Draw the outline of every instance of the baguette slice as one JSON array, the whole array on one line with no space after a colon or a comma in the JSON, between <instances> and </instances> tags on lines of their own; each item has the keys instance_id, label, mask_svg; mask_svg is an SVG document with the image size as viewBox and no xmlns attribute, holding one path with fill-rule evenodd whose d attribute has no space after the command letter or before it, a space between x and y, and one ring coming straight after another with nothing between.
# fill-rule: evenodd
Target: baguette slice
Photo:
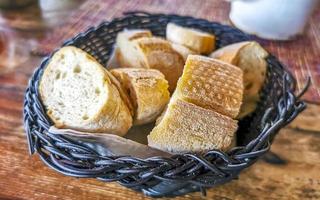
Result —
<instances>
[{"instance_id":1,"label":"baguette slice","mask_svg":"<svg viewBox=\"0 0 320 200\"><path fill-rule=\"evenodd\" d=\"M246 42L242 42L226 46L212 53L210 57L218 59L227 62L236 66L243 70L244 75L243 79L244 83L244 102L240 112L238 118L241 118L251 113L256 108L256 104L259 100L259 93L264 83L266 75L267 68L267 64L265 59L268 55L268 52L263 49L257 42L251 41Z\"/></svg>"},{"instance_id":2,"label":"baguette slice","mask_svg":"<svg viewBox=\"0 0 320 200\"><path fill-rule=\"evenodd\" d=\"M182 56L185 62L187 59L188 55L194 55L198 54L198 53L190 49L185 46L179 44L173 43L171 43L172 48Z\"/></svg>"},{"instance_id":3,"label":"baguette slice","mask_svg":"<svg viewBox=\"0 0 320 200\"><path fill-rule=\"evenodd\" d=\"M174 99L176 100L171 101L165 114L160 122L152 131L148 137L148 145L161 150L174 153L199 152L203 152L214 149L219 149L224 151L231 147L235 132L237 128L237 121L211 110L205 109L182 100Z\"/></svg>"},{"instance_id":4,"label":"baguette slice","mask_svg":"<svg viewBox=\"0 0 320 200\"><path fill-rule=\"evenodd\" d=\"M117 69L113 69L111 72L120 82L124 89L129 93L131 101L134 107L135 112L134 117L134 125L140 125L155 121L156 117L160 115L169 100L170 96L168 89L169 86L163 74L157 70L152 69L134 68L121 68Z\"/></svg>"},{"instance_id":5,"label":"baguette slice","mask_svg":"<svg viewBox=\"0 0 320 200\"><path fill-rule=\"evenodd\" d=\"M194 55L189 55L184 68L183 74L179 80L177 86L175 93L173 94L173 98L178 98L194 104L204 108L210 109L233 118L234 118L238 115L242 101L243 87L242 70L234 66L224 62L204 56Z\"/></svg>"},{"instance_id":6,"label":"baguette slice","mask_svg":"<svg viewBox=\"0 0 320 200\"><path fill-rule=\"evenodd\" d=\"M198 53L203 54L208 54L212 52L214 50L215 46L215 36L212 34L207 33L202 31L190 28L183 27L175 24L173 23L169 23L167 24L166 33L166 37L169 41L183 45L189 48Z\"/></svg>"},{"instance_id":7,"label":"baguette slice","mask_svg":"<svg viewBox=\"0 0 320 200\"><path fill-rule=\"evenodd\" d=\"M82 50L71 46L62 48L54 54L44 71L40 81L39 90L42 101L50 118L54 123L57 128L70 128L76 130L90 132L110 133L124 136L132 124L132 117L129 109L123 100L117 88L113 83L106 69L101 65L91 56Z\"/></svg>"},{"instance_id":8,"label":"baguette slice","mask_svg":"<svg viewBox=\"0 0 320 200\"><path fill-rule=\"evenodd\" d=\"M124 49L120 51L126 53L126 59L121 53L118 58L126 61L120 61L121 67L144 68L156 69L163 73L166 79L169 83L169 88L170 92L173 92L176 86L176 82L182 73L183 70L184 60L182 56L172 48L170 42L160 38L154 37L149 38L147 37L142 37L128 42Z\"/></svg>"},{"instance_id":9,"label":"baguette slice","mask_svg":"<svg viewBox=\"0 0 320 200\"><path fill-rule=\"evenodd\" d=\"M136 51L129 50L133 48L132 44L133 43L129 42L139 38L147 37L152 37L152 33L148 30L144 29L132 29L130 30L125 30L119 33L118 34L116 40L115 56L117 60L117 64L118 64L122 67L135 67L140 65L140 58L137 54Z\"/></svg>"}]
</instances>

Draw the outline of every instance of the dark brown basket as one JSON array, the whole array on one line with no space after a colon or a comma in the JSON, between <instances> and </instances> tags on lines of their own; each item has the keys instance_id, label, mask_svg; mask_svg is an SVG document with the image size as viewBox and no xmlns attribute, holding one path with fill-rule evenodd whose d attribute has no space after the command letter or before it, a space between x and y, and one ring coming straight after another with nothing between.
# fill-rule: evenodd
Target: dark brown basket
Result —
<instances>
[{"instance_id":1,"label":"dark brown basket","mask_svg":"<svg viewBox=\"0 0 320 200\"><path fill-rule=\"evenodd\" d=\"M51 56L43 60L42 64L36 70L31 78L25 95L24 108L24 123L31 155L36 151L44 163L60 173L70 176L85 178L96 178L102 181L116 181L122 185L155 197L182 195L194 191L200 191L205 192L205 188L207 188L228 182L236 178L243 169L248 167L269 150L273 138L279 130L293 120L305 107L305 103L299 100L300 96L304 93L307 87L299 95L295 96L295 80L274 56L269 56L267 60L268 64L267 79L261 93L261 100L256 111L250 116L239 122L238 138L238 146L227 152L223 152L213 149L202 155L190 154L180 154L174 155L170 158L156 157L141 159L129 156L102 156L94 150L69 138L52 134L48 130L53 124L48 117L39 97L38 88L39 80ZM236 42L250 40L249 36L234 28L205 20L184 16L157 14L150 14L143 12L132 12L110 22L105 22L96 28L92 28L68 41L64 45L71 45L79 47L93 56L102 64L106 64L112 51L117 33L125 28L139 28L150 29L154 35L165 36L166 23L173 22L185 26L199 29L212 33L217 36L217 46L221 47Z\"/></svg>"}]
</instances>

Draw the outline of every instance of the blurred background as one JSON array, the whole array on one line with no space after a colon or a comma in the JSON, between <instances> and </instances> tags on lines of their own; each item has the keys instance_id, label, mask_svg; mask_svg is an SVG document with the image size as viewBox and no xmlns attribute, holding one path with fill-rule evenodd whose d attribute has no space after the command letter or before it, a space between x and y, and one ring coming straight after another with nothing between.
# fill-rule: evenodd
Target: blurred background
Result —
<instances>
[{"instance_id":1,"label":"blurred background","mask_svg":"<svg viewBox=\"0 0 320 200\"><path fill-rule=\"evenodd\" d=\"M51 30L58 26L62 25L71 13L85 1L77 1L61 0L57 1L47 0L0 0L0 61L1 59L0 68L0 74L11 70L26 61L30 56L32 49L36 47L41 39L47 36Z\"/></svg>"},{"instance_id":2,"label":"blurred background","mask_svg":"<svg viewBox=\"0 0 320 200\"><path fill-rule=\"evenodd\" d=\"M103 196L107 198L119 193L125 200L137 196L142 199L142 195L114 184L108 184L108 189L105 184L92 180L77 180L52 172L37 157L27 158L27 148L22 121L23 96L29 78L42 59L66 40L85 30L90 27L123 15L124 12L140 10L155 13L173 13L201 18L236 27L250 34L281 61L293 74L297 80L297 88L302 89L309 76L312 84L304 98L308 103L308 108L286 129L280 132L271 150L287 161L287 165L272 165L268 163L259 162L242 175L239 181L233 182L208 193L208 198L233 199L282 199L320 199L320 178L319 174L320 162L320 37L320 15L319 0L167 0L0 0L0 153L0 199L50 199L71 196L75 198L96 199ZM14 178L6 175L15 173L19 178ZM34 180L40 181L36 185ZM68 181L68 188L64 183ZM42 184L48 184L45 188Z\"/></svg>"},{"instance_id":3,"label":"blurred background","mask_svg":"<svg viewBox=\"0 0 320 200\"><path fill-rule=\"evenodd\" d=\"M92 26L97 25L103 21L121 16L125 11L140 10L150 12L175 13L183 15L190 15L234 26L246 32L257 35L256 39L260 42L272 53L279 57L281 61L291 69L298 81L298 87L302 88L303 84L308 76L312 78L313 85L306 96L307 100L319 103L320 93L319 87L320 82L318 74L320 66L318 59L320 55L319 50L320 19L319 0L254 0L248 1L238 0L234 1L212 0L195 1L189 0L175 0L171 1L159 0L61 0L0 0L0 74L11 70L28 60L36 60L36 56L44 56L60 45L63 41Z\"/></svg>"}]
</instances>

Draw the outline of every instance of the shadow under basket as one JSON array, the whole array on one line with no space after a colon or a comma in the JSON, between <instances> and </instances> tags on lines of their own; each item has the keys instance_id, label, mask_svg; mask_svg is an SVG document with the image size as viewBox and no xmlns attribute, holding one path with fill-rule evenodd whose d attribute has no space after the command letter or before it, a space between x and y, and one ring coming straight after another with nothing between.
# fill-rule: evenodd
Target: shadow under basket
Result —
<instances>
[{"instance_id":1,"label":"shadow under basket","mask_svg":"<svg viewBox=\"0 0 320 200\"><path fill-rule=\"evenodd\" d=\"M50 133L49 129L53 124L47 116L38 91L39 80L51 56L44 59L39 68L37 68L30 80L25 96L24 105L24 124L31 154L37 152L44 163L59 172L68 176L84 178L95 178L99 180L108 182L115 181L124 186L142 192L148 196L159 197L177 196L196 191L201 191L205 195L205 189L228 182L237 178L240 172L254 163L269 150L273 139L279 130L293 120L306 107L305 102L298 100L306 90L308 86L296 96L295 91L295 80L291 75L274 56L270 55L266 60L268 64L267 77L263 88L260 94L261 100L255 112L249 116L239 121L239 128L237 132L238 142L237 146L227 152L223 152L213 149L201 155L193 154L176 154L169 158L165 157L153 157L145 159L141 159L130 156L102 156L93 149L67 137ZM102 65L106 64L112 52L117 33L125 29L150 29L154 35L165 37L166 23L171 22L184 26L196 28L216 35L217 48L236 42L251 40L250 36L234 28L202 19L197 19L187 16L183 16L159 14L151 14L143 12L129 12L123 17L115 19L110 22L105 22L97 27L93 27L71 39L65 42L63 46L72 45L82 49L96 58Z\"/></svg>"}]
</instances>

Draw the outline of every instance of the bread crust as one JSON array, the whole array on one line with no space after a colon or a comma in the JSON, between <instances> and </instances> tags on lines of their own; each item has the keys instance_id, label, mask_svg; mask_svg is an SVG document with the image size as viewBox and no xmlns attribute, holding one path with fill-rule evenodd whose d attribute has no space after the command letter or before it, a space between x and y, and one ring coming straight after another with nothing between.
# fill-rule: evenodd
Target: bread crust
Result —
<instances>
[{"instance_id":1,"label":"bread crust","mask_svg":"<svg viewBox=\"0 0 320 200\"><path fill-rule=\"evenodd\" d=\"M184 60L182 56L172 48L171 43L161 38L155 37L141 37L131 40L127 40L124 45L118 46L123 49L118 53L117 58L119 61L121 67L130 68L142 68L157 69L165 75L166 79L169 83L169 91L172 92L174 91L178 79L181 75L183 70Z\"/></svg>"},{"instance_id":2,"label":"bread crust","mask_svg":"<svg viewBox=\"0 0 320 200\"><path fill-rule=\"evenodd\" d=\"M128 108L132 116L134 115L134 109L129 96L122 86L118 79L115 77L114 76L112 73L107 70L105 70L106 73L108 77L109 77L112 84L115 85L122 99Z\"/></svg>"},{"instance_id":3,"label":"bread crust","mask_svg":"<svg viewBox=\"0 0 320 200\"><path fill-rule=\"evenodd\" d=\"M212 52L215 48L215 36L212 34L204 32L200 30L180 26L173 23L169 23L167 24L166 33L166 38L170 41L179 44L183 45L191 49L197 53L202 54L208 54Z\"/></svg>"},{"instance_id":4,"label":"bread crust","mask_svg":"<svg viewBox=\"0 0 320 200\"><path fill-rule=\"evenodd\" d=\"M164 76L160 71L152 69L134 68L120 68L111 70L111 72L120 82L123 88L130 94L130 98L135 110L134 119L134 125L140 125L152 122L160 115L169 100L170 96L168 89L169 85Z\"/></svg>"},{"instance_id":5,"label":"bread crust","mask_svg":"<svg viewBox=\"0 0 320 200\"><path fill-rule=\"evenodd\" d=\"M189 55L184 68L183 74L179 80L176 90L173 96L204 108L210 109L233 118L235 118L238 114L242 103L243 89L243 78L242 80L243 73L241 69L230 64L218 60L203 56L195 55Z\"/></svg>"},{"instance_id":6,"label":"bread crust","mask_svg":"<svg viewBox=\"0 0 320 200\"><path fill-rule=\"evenodd\" d=\"M145 62L149 68L158 70L164 74L166 79L169 83L169 88L170 92L174 91L177 82L182 73L183 69L184 62L183 57L172 48L169 42L161 38L153 37L151 38L140 38L134 41L134 42L139 48L143 52Z\"/></svg>"},{"instance_id":7,"label":"bread crust","mask_svg":"<svg viewBox=\"0 0 320 200\"><path fill-rule=\"evenodd\" d=\"M117 62L120 66L121 67L137 67L141 66L142 67L146 67L144 63L141 63L141 59L143 59L143 55L140 54L139 51L136 51L135 48L131 42L139 38L143 38L143 37L147 38L152 37L152 33L148 30L144 29L132 29L130 30L125 30L121 32L119 32L116 39L116 43L117 51L115 51Z\"/></svg>"}]
</instances>

